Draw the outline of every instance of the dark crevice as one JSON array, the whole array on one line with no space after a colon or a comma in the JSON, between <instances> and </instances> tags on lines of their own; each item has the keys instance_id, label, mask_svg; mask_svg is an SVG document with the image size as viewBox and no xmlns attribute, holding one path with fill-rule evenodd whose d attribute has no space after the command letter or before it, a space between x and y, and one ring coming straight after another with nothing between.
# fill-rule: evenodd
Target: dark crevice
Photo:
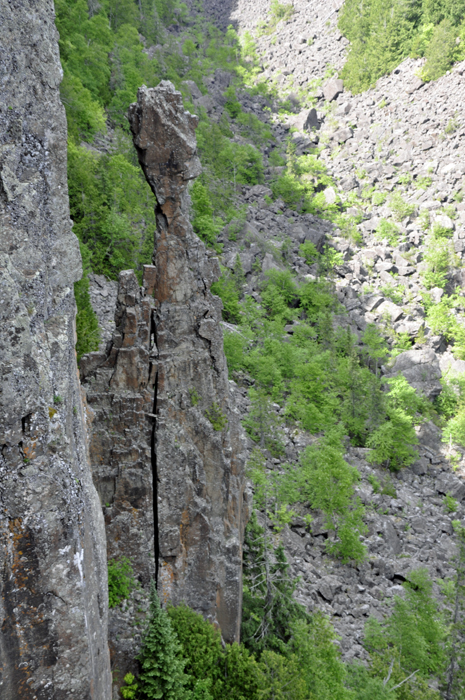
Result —
<instances>
[{"instance_id":1,"label":"dark crevice","mask_svg":"<svg viewBox=\"0 0 465 700\"><path fill-rule=\"evenodd\" d=\"M156 435L157 422L156 416L153 421L151 437L151 455L152 477L153 501L154 538L155 574L155 582L158 590L159 556L159 531L158 508L158 473L157 466L156 445L157 433ZM158 373L156 370L155 378L153 407L152 411L153 415L157 416ZM154 337L155 347L157 347L157 337L155 320L152 314L152 327L150 335ZM152 371L152 366L150 371Z\"/></svg>"}]
</instances>

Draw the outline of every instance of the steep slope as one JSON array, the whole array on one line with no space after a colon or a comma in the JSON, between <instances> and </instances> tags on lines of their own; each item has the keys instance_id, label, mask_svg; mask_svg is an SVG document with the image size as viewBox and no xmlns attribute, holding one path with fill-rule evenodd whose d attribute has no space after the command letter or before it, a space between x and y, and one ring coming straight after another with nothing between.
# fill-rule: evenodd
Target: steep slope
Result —
<instances>
[{"instance_id":1,"label":"steep slope","mask_svg":"<svg viewBox=\"0 0 465 700\"><path fill-rule=\"evenodd\" d=\"M314 276L318 272L300 254L299 245L307 240L321 247L324 241L343 255L335 269L334 286L346 312L336 317L336 326L348 327L360 340L369 323L378 325L394 352L390 365L381 369L386 379L401 372L418 392L433 400L440 394L445 380L465 370L462 358L463 297L454 302L454 287L462 288L462 205L464 133L459 109L463 98L462 63L447 75L425 86L416 75L423 62L407 59L393 74L380 79L376 87L361 95L350 95L333 72L342 69L347 43L337 28L337 3L329 7L316 3L293 3L294 11L289 20L278 23L274 31L264 32L259 27L270 23L271 3L238 2L227 19L222 5L213 2L209 10L226 24L233 19L241 33L259 29L255 37L264 79L276 81L281 93L292 93L309 106L275 119L275 132L284 147L288 135L302 154L319 145L319 158L335 181L325 192L327 204L347 202L345 218L334 225L310 214L302 215L281 200L271 204L272 188L243 189L248 225L236 242L224 238L225 263L233 273L238 253L247 281L247 292L253 296L260 292L260 272L281 266L269 243L278 249L290 238L288 261L297 274ZM411 570L426 566L432 577L452 577L455 546L452 521L463 519L464 471L463 449L451 439L448 449L441 442L441 431L430 421L419 428L418 458L410 468L390 475L367 462L371 451L349 446L344 459L358 468L362 480L356 492L367 508L367 561L362 565L345 567L327 557L325 545L334 535L317 514L310 530L299 517L283 535L295 576L302 576L298 598L312 609L326 609L342 637L341 646L345 658L365 657L362 641L364 621L370 616L380 619L390 608L390 602ZM311 439L307 434L284 428L287 461L293 462ZM243 109L262 117L259 101L240 97ZM313 104L319 116L307 133L303 128ZM279 469L281 461L270 457L266 465L270 474ZM455 495L449 511L444 497ZM249 408L244 389L243 416ZM276 175L270 168L271 187ZM289 338L296 331L289 326Z\"/></svg>"},{"instance_id":2,"label":"steep slope","mask_svg":"<svg viewBox=\"0 0 465 700\"><path fill-rule=\"evenodd\" d=\"M0 551L1 634L0 639L0 696L6 700L18 698L70 698L110 700L111 680L107 638L107 603L106 548L103 520L89 465L83 403L75 359L75 304L72 285L82 274L79 246L70 226L66 172L66 116L58 94L62 77L52 1L0 3L0 128L1 362Z\"/></svg>"}]
</instances>

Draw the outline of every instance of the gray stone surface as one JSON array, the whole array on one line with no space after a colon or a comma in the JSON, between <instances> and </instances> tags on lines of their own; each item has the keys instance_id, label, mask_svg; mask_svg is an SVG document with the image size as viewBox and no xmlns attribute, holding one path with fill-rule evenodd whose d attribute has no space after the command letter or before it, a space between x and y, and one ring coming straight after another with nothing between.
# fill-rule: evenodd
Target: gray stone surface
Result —
<instances>
[{"instance_id":1,"label":"gray stone surface","mask_svg":"<svg viewBox=\"0 0 465 700\"><path fill-rule=\"evenodd\" d=\"M112 309L116 327L111 340L103 351L91 353L81 358L80 371L81 380L85 389L91 418L89 422L90 454L94 482L99 494L105 518L108 560L129 558L135 574L142 587L140 594L148 599L151 579L155 577L156 537L153 480L154 402L157 365L154 331L152 319L154 268L147 265L144 269L144 287L140 287L135 274L132 270L120 272L116 303ZM137 664L134 660L140 648L140 636L122 630L121 610L118 606L110 611L109 640L115 687L120 687L127 672L137 673ZM101 313L99 319L105 328L106 317ZM100 280L105 288L109 285Z\"/></svg>"},{"instance_id":2,"label":"gray stone surface","mask_svg":"<svg viewBox=\"0 0 465 700\"><path fill-rule=\"evenodd\" d=\"M184 111L181 96L170 83L163 82L155 89L140 88L137 103L130 107L130 123L142 168L157 198L157 226L153 266L147 268L142 291L129 271L120 276L115 334L106 350L84 357L81 371L95 414L91 441L94 475L105 509L110 554L132 550L137 575L146 583L155 567L161 599L176 604L184 601L220 627L225 641L238 640L242 590L241 563L243 532L247 516L244 473L245 441L229 387L221 329L221 302L208 291L220 272L217 259L209 257L189 222L188 183L200 173L194 130L197 118ZM128 663L131 648L124 634L110 640L113 654ZM130 462L144 488L131 503L136 475L127 481L122 475ZM131 536L130 517L143 521L143 537ZM119 614L111 619L114 630L124 625ZM121 435L125 425L125 437L116 444L110 435ZM101 308L100 325L109 324L105 311ZM123 354L136 353L137 357L125 363ZM152 474L156 476L157 489L152 493ZM111 410L117 402L126 409ZM137 377L130 375L135 365Z\"/></svg>"},{"instance_id":3,"label":"gray stone surface","mask_svg":"<svg viewBox=\"0 0 465 700\"><path fill-rule=\"evenodd\" d=\"M158 523L158 584L162 600L176 604L183 601L220 626L224 639L231 641L239 637L242 591L241 561L243 532L247 516L244 498L244 442L242 430L230 395L220 322L221 302L208 291L219 274L218 260L207 256L204 245L193 232L189 219L188 183L202 171L196 152L195 129L197 118L184 111L181 95L165 80L155 89L140 88L137 103L131 106L129 116L135 144L144 173L157 198L157 226L153 261L155 268L153 295L155 302L154 322L157 351L154 458L157 477Z\"/></svg>"},{"instance_id":4,"label":"gray stone surface","mask_svg":"<svg viewBox=\"0 0 465 700\"><path fill-rule=\"evenodd\" d=\"M19 0L15 3L0 1L0 463L0 693L1 699L110 700L111 680L107 638L107 586L104 524L89 466L85 428L85 410L78 379L75 352L75 308L72 284L82 275L78 243L71 230L67 194L66 163L67 136L65 114L58 95L62 74L58 53L58 41L52 0Z\"/></svg>"}]
</instances>

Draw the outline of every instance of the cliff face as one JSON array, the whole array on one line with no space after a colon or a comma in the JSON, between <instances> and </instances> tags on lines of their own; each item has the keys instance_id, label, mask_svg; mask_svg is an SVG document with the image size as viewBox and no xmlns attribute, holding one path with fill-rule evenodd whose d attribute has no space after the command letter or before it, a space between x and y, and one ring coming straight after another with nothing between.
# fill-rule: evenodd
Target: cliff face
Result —
<instances>
[{"instance_id":1,"label":"cliff face","mask_svg":"<svg viewBox=\"0 0 465 700\"><path fill-rule=\"evenodd\" d=\"M61 73L52 0L18 0L14 3L0 1L0 371L0 696L5 700L16 698L57 700L66 698L106 700L110 697L111 680L106 636L107 600L104 523L89 468L82 403L75 356L75 306L72 284L82 275L78 243L71 231L67 195L66 164L67 139L65 113L58 96Z\"/></svg>"}]
</instances>

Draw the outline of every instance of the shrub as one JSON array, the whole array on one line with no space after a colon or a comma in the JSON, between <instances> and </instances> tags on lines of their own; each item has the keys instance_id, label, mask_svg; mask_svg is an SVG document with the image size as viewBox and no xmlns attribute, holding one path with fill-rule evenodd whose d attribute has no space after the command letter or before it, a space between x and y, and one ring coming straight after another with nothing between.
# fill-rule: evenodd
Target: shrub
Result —
<instances>
[{"instance_id":1,"label":"shrub","mask_svg":"<svg viewBox=\"0 0 465 700\"><path fill-rule=\"evenodd\" d=\"M241 310L239 302L239 294L234 280L230 274L226 272L224 272L220 279L211 286L211 293L220 297L223 303L223 319L232 323L241 323Z\"/></svg>"},{"instance_id":2,"label":"shrub","mask_svg":"<svg viewBox=\"0 0 465 700\"><path fill-rule=\"evenodd\" d=\"M372 448L372 452L369 458L371 462L384 465L395 471L412 463L415 459L417 454L414 447L418 442L414 428L414 424L421 421L421 413L426 413L428 409L427 401L417 394L404 377L400 375L387 381L390 387L385 406L387 420L380 425L370 436L367 441L367 446Z\"/></svg>"},{"instance_id":3,"label":"shrub","mask_svg":"<svg viewBox=\"0 0 465 700\"><path fill-rule=\"evenodd\" d=\"M322 511L325 515L327 526L336 532L337 538L335 542L328 541L328 547L331 553L338 555L345 561L352 559L362 561L365 555L365 547L360 541L359 537L367 531L363 521L364 509L354 496L354 487L360 479L357 469L349 465L343 458L343 449L337 432L333 432L320 439L317 445L306 448L300 457L298 469L289 467L281 485L283 497L289 504L308 501L313 509Z\"/></svg>"},{"instance_id":4,"label":"shrub","mask_svg":"<svg viewBox=\"0 0 465 700\"><path fill-rule=\"evenodd\" d=\"M381 219L374 233L375 237L381 240L387 239L388 243L395 248L399 242L399 230L395 224L385 219Z\"/></svg>"},{"instance_id":5,"label":"shrub","mask_svg":"<svg viewBox=\"0 0 465 700\"><path fill-rule=\"evenodd\" d=\"M212 425L214 430L219 432L223 430L226 426L228 422L226 415L222 411L220 407L215 401L208 410L204 411L206 416Z\"/></svg>"},{"instance_id":6,"label":"shrub","mask_svg":"<svg viewBox=\"0 0 465 700\"><path fill-rule=\"evenodd\" d=\"M211 691L212 695L216 697L217 691L216 685L221 678L221 673L224 663L220 632L216 629L198 613L192 610L185 605L181 605L177 607L169 606L167 612L173 629L181 645L183 657L186 661L185 671L189 676L187 687L194 692L200 693L199 683L208 679L209 683L205 691Z\"/></svg>"},{"instance_id":7,"label":"shrub","mask_svg":"<svg viewBox=\"0 0 465 700\"><path fill-rule=\"evenodd\" d=\"M402 197L399 193L395 193L390 200L389 205L395 219L399 222L413 214L415 210L415 205L407 203Z\"/></svg>"},{"instance_id":8,"label":"shrub","mask_svg":"<svg viewBox=\"0 0 465 700\"><path fill-rule=\"evenodd\" d=\"M439 674L444 670L445 658L444 641L446 637L446 628L443 616L439 611L438 602L432 594L433 583L430 579L426 569L417 569L409 573L409 579L404 585L405 597L395 596L393 613L383 625L371 618L367 625L365 637L365 645L373 653L377 655L380 665L387 669L391 659L396 657L405 677L415 671L426 679L433 674Z\"/></svg>"},{"instance_id":9,"label":"shrub","mask_svg":"<svg viewBox=\"0 0 465 700\"><path fill-rule=\"evenodd\" d=\"M121 696L126 700L135 700L137 697L138 684L135 680L134 674L129 673L125 675L124 680L125 685L120 688Z\"/></svg>"},{"instance_id":10,"label":"shrub","mask_svg":"<svg viewBox=\"0 0 465 700\"><path fill-rule=\"evenodd\" d=\"M213 212L213 207L210 200L207 188L202 184L200 180L196 180L193 185L190 191L193 209L193 218L192 223L194 230L205 243L211 246L215 244L218 235L223 227L223 221L218 217L214 217Z\"/></svg>"},{"instance_id":11,"label":"shrub","mask_svg":"<svg viewBox=\"0 0 465 700\"><path fill-rule=\"evenodd\" d=\"M113 608L119 605L124 600L129 598L131 591L135 586L134 572L129 559L123 557L118 560L110 560L108 563L108 581L109 603L109 607Z\"/></svg>"},{"instance_id":12,"label":"shrub","mask_svg":"<svg viewBox=\"0 0 465 700\"><path fill-rule=\"evenodd\" d=\"M428 241L424 257L424 262L426 268L422 275L424 283L427 289L431 289L435 287L445 288L448 274L450 270L456 263L456 257L450 241L444 238L434 238L431 236Z\"/></svg>"},{"instance_id":13,"label":"shrub","mask_svg":"<svg viewBox=\"0 0 465 700\"><path fill-rule=\"evenodd\" d=\"M237 99L235 87L231 86L225 91L224 96L226 97L225 108L228 112L231 118L237 118L242 110L241 105Z\"/></svg>"}]
</instances>

